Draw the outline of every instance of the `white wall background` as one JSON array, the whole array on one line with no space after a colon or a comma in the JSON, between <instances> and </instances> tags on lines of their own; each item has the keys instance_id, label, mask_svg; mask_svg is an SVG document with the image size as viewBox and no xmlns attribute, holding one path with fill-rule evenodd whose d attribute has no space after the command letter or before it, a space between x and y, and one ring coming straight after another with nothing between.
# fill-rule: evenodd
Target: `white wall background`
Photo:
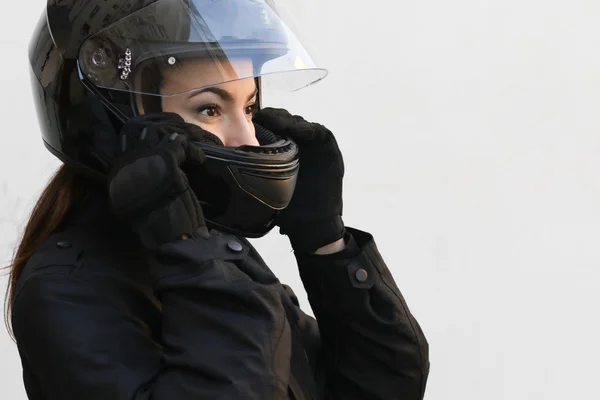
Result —
<instances>
[{"instance_id":1,"label":"white wall background","mask_svg":"<svg viewBox=\"0 0 600 400\"><path fill-rule=\"evenodd\" d=\"M600 356L598 306L600 302L600 41L600 3L589 0L461 0L387 1L295 0L297 20L331 74L324 82L277 103L326 125L337 134L346 159L345 214L347 224L372 232L404 295L430 341L431 371L426 400L522 400L597 399ZM44 1L11 2L0 15L1 67L0 226L0 261L7 263L27 212L57 163L42 146L30 97L26 53L30 32ZM3 330L0 334L0 398L25 399L19 358L14 344ZM255 243L282 279L304 295L287 242L275 232Z\"/></svg>"}]
</instances>

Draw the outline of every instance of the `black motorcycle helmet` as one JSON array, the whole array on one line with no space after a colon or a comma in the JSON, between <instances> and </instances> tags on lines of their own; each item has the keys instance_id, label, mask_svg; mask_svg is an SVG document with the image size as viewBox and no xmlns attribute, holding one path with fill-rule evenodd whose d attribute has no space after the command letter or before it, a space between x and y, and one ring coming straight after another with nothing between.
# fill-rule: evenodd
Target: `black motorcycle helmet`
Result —
<instances>
[{"instance_id":1,"label":"black motorcycle helmet","mask_svg":"<svg viewBox=\"0 0 600 400\"><path fill-rule=\"evenodd\" d=\"M259 106L263 88L296 90L321 80L328 72L317 67L285 21L280 6L277 10L270 0L49 0L46 11L41 17L31 40L29 52L33 92L44 143L52 154L81 173L95 179L106 180L106 171L102 155L115 150L118 141L115 134L126 120L144 113L161 111L161 96L178 96L227 82L217 79L201 87L190 87L178 93L161 93L160 78L164 69L175 68L187 59L201 58L211 60L216 68L226 66L235 70L237 79L255 79L259 90ZM256 125L256 136L261 146L225 147L214 134L194 141L207 154L207 161L201 170L189 175L191 186L205 189L197 191L208 225L248 237L261 237L269 231L278 212L287 206L292 196L299 166L297 148L293 142ZM240 58L251 60L252 70L236 70L234 60ZM101 113L111 121L111 129L102 129L102 123Z\"/></svg>"}]
</instances>

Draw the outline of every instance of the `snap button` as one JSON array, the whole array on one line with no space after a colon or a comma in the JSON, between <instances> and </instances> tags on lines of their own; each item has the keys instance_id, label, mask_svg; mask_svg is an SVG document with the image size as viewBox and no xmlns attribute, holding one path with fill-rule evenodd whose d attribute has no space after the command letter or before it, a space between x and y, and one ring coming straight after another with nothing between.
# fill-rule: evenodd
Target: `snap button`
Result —
<instances>
[{"instance_id":1,"label":"snap button","mask_svg":"<svg viewBox=\"0 0 600 400\"><path fill-rule=\"evenodd\" d=\"M66 249L71 247L71 243L67 241L60 241L56 243L56 246L60 248Z\"/></svg>"},{"instance_id":2,"label":"snap button","mask_svg":"<svg viewBox=\"0 0 600 400\"><path fill-rule=\"evenodd\" d=\"M360 269L356 271L355 276L358 281L362 283L363 282L365 282L368 278L368 274L366 270L364 269Z\"/></svg>"},{"instance_id":3,"label":"snap button","mask_svg":"<svg viewBox=\"0 0 600 400\"><path fill-rule=\"evenodd\" d=\"M231 250L235 252L239 252L243 250L243 247L239 242L232 240L228 242L227 247Z\"/></svg>"}]
</instances>

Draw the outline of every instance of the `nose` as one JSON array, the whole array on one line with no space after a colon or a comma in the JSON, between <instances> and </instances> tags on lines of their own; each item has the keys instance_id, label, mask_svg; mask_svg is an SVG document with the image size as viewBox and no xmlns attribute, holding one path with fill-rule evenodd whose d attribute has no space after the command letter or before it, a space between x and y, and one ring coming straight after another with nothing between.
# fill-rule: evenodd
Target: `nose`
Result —
<instances>
[{"instance_id":1,"label":"nose","mask_svg":"<svg viewBox=\"0 0 600 400\"><path fill-rule=\"evenodd\" d=\"M249 123L247 117L243 112L231 117L230 122L228 125L228 132L226 133L224 142L225 146L230 146L235 147L245 145L260 145L256 137L254 125L250 122Z\"/></svg>"}]
</instances>

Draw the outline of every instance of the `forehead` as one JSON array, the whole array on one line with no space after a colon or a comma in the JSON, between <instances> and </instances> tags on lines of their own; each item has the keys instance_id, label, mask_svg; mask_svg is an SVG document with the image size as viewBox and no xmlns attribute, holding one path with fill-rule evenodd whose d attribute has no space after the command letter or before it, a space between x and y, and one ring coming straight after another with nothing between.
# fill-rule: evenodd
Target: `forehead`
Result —
<instances>
[{"instance_id":1,"label":"forehead","mask_svg":"<svg viewBox=\"0 0 600 400\"><path fill-rule=\"evenodd\" d=\"M245 78L253 77L253 67L251 59L240 59L206 59L178 60L175 64L164 69L161 74L162 81L160 86L166 91L172 93L179 93L240 79ZM253 79L248 79L245 81L253 81Z\"/></svg>"}]
</instances>

